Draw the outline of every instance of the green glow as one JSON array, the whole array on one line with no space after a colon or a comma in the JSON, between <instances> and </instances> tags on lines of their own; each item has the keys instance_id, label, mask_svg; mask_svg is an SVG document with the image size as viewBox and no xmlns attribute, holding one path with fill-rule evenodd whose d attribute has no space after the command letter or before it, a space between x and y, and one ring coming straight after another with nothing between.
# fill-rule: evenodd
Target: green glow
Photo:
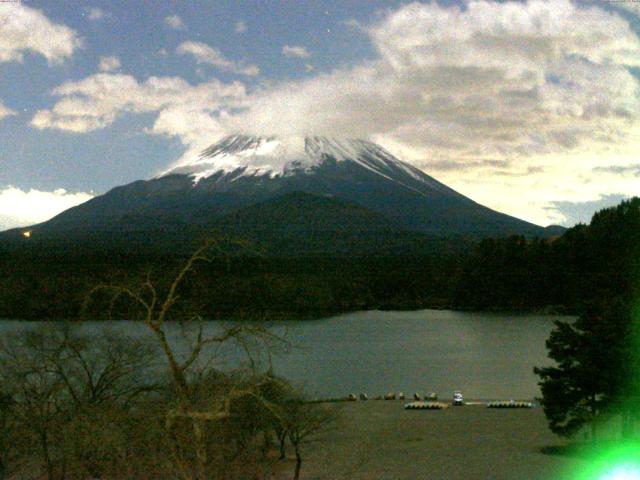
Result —
<instances>
[{"instance_id":1,"label":"green glow","mask_svg":"<svg viewBox=\"0 0 640 480\"><path fill-rule=\"evenodd\" d=\"M625 464L623 465L617 466L612 469L601 477L599 477L603 480L640 480L640 467L637 465L631 465Z\"/></svg>"},{"instance_id":2,"label":"green glow","mask_svg":"<svg viewBox=\"0 0 640 480\"><path fill-rule=\"evenodd\" d=\"M640 480L640 441L624 442L621 441L615 445L608 444L603 446L602 451L597 451L593 457L587 461L586 469L576 476L570 478L577 480Z\"/></svg>"}]
</instances>

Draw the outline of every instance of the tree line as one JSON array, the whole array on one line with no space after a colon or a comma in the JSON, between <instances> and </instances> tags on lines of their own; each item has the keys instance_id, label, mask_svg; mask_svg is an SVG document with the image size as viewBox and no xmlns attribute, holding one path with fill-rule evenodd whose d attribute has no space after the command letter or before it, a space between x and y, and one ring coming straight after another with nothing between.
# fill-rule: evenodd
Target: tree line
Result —
<instances>
[{"instance_id":1,"label":"tree line","mask_svg":"<svg viewBox=\"0 0 640 480\"><path fill-rule=\"evenodd\" d=\"M585 299L611 296L627 288L629 254L622 239L634 234L627 225L612 225L611 214L606 210L595 215L591 225L577 225L556 238L534 239L517 236L475 242L459 238L439 242L438 247L404 256L387 252L362 256L317 256L283 257L264 255L252 248L231 249L232 255L212 255L211 260L188 279L183 288L183 297L197 304L207 318L264 317L301 319L363 309L399 309L444 308L469 310L538 311L580 314ZM86 293L98 283L112 283L154 272L169 279L189 257L141 249L135 251L95 249L89 244L70 244L63 247L0 245L0 318L29 319L79 319Z\"/></svg>"},{"instance_id":2,"label":"tree line","mask_svg":"<svg viewBox=\"0 0 640 480\"><path fill-rule=\"evenodd\" d=\"M612 209L605 209L595 214L589 225L579 224L569 229L560 237L548 239L527 239L521 236L514 236L504 239L486 239L480 242L473 255L465 262L454 292L452 304L460 308L482 310L486 309L505 310L532 310L553 307L560 312L579 314L586 301L614 296L623 291L628 291L637 251L633 242L638 234L633 213L639 203L636 197Z\"/></svg>"},{"instance_id":3,"label":"tree line","mask_svg":"<svg viewBox=\"0 0 640 480\"><path fill-rule=\"evenodd\" d=\"M231 258L213 257L210 263L201 266L186 282L183 289L183 298L199 305L204 315L212 319L241 317L304 319L363 309L411 309L448 306L455 277L450 274L457 271L462 260L457 256L448 254L442 257L434 255L399 257L374 256L351 258L312 257L292 258L277 258L242 254ZM98 283L116 283L152 272L158 277L171 276L188 257L116 253L100 255L71 248L67 251L27 250L0 253L0 318L35 320L52 319L80 319L85 295Z\"/></svg>"}]
</instances>

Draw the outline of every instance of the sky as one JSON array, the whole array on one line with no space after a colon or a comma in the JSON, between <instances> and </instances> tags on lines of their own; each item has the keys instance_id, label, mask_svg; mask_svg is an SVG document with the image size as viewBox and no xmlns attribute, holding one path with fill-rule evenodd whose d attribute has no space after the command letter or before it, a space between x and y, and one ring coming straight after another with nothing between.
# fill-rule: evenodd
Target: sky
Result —
<instances>
[{"instance_id":1,"label":"sky","mask_svg":"<svg viewBox=\"0 0 640 480\"><path fill-rule=\"evenodd\" d=\"M206 147L229 134L286 135L323 135L371 140L479 203L540 225L587 223L594 212L640 192L640 1L537 0L502 2L480 0L415 3L371 0L241 1L23 1L1 0L0 5L0 229L33 224L122 184L153 177L178 162L195 157Z\"/></svg>"}]
</instances>

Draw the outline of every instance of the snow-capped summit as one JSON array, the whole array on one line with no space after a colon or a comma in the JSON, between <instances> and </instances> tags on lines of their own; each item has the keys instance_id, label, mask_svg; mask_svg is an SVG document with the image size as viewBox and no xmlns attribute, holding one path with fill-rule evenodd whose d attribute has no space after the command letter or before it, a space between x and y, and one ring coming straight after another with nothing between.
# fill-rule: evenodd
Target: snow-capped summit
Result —
<instances>
[{"instance_id":1,"label":"snow-capped summit","mask_svg":"<svg viewBox=\"0 0 640 480\"><path fill-rule=\"evenodd\" d=\"M188 236L189 226L206 226L216 222L242 223L239 219L254 207L251 223L259 236L262 230L272 224L296 225L300 216L323 223L323 227L370 224L374 230L384 227L399 232L417 232L437 237L465 235L477 237L516 234L544 236L543 228L486 208L443 184L415 167L401 161L380 146L364 140L345 140L316 136L300 138L260 137L236 135L227 137L205 149L199 156L182 162L153 179L137 181L114 189L31 229L40 237L44 232L95 231L108 232L138 230L161 232L160 237L172 229Z\"/></svg>"},{"instance_id":2,"label":"snow-capped summit","mask_svg":"<svg viewBox=\"0 0 640 480\"><path fill-rule=\"evenodd\" d=\"M297 137L263 137L239 135L228 136L204 150L198 158L187 160L164 172L160 177L174 174L189 175L197 185L201 180L214 176L231 176L235 179L250 176L285 177L303 173L310 174L327 162L351 162L387 179L402 184L404 176L427 184L434 189L444 191L449 189L414 167L399 160L383 148L369 141L352 139L341 139L319 136Z\"/></svg>"}]
</instances>

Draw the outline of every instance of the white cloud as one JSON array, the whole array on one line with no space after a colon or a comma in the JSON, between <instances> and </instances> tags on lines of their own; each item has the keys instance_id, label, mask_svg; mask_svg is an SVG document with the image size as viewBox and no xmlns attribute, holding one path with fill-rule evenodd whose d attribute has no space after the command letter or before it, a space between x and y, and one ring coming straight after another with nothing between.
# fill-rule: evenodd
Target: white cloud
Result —
<instances>
[{"instance_id":1,"label":"white cloud","mask_svg":"<svg viewBox=\"0 0 640 480\"><path fill-rule=\"evenodd\" d=\"M53 23L39 10L31 8L17 2L0 2L0 63L13 61L22 62L25 52L30 52L42 55L52 64L59 63L71 57L75 50L81 46L81 41L76 32L64 25Z\"/></svg>"},{"instance_id":2,"label":"white cloud","mask_svg":"<svg viewBox=\"0 0 640 480\"><path fill-rule=\"evenodd\" d=\"M165 24L169 27L175 30L179 30L187 28L186 27L181 17L177 15L170 15L172 16L167 16L164 20Z\"/></svg>"},{"instance_id":3,"label":"white cloud","mask_svg":"<svg viewBox=\"0 0 640 480\"><path fill-rule=\"evenodd\" d=\"M622 16L594 5L561 0L530 0L525 3L470 0L465 7L412 3L391 11L361 30L368 35L376 52L375 58L299 80L264 84L246 94L242 85L212 81L193 86L177 78L152 78L140 84L132 76L98 75L60 86L54 93L62 97L52 109L39 112L31 121L35 127L87 131L108 125L122 112L159 112L150 134L177 135L187 147L185 157L193 155L227 132L292 135L318 134L369 138L483 204L541 224L562 221L562 213L549 207L560 202L587 202L611 193L637 194L637 177L593 170L598 167L633 164L640 149L640 92L638 80L628 70L640 66L640 39ZM230 71L241 67L204 43L188 42L179 46L179 53L192 54L199 63L209 63Z\"/></svg>"},{"instance_id":4,"label":"white cloud","mask_svg":"<svg viewBox=\"0 0 640 480\"><path fill-rule=\"evenodd\" d=\"M247 30L247 26L245 22L243 21L239 21L235 23L235 25L234 29L235 33L245 33Z\"/></svg>"},{"instance_id":5,"label":"white cloud","mask_svg":"<svg viewBox=\"0 0 640 480\"><path fill-rule=\"evenodd\" d=\"M97 21L109 16L105 11L100 8L96 7L94 7L89 9L88 15L88 19L92 21Z\"/></svg>"},{"instance_id":6,"label":"white cloud","mask_svg":"<svg viewBox=\"0 0 640 480\"><path fill-rule=\"evenodd\" d=\"M147 131L153 134L180 138L183 144L190 147L190 154L198 155L205 144L208 145L226 133L218 118L200 105L194 103L190 104L175 104L161 110L152 128ZM219 113L223 119L226 115L224 109Z\"/></svg>"},{"instance_id":7,"label":"white cloud","mask_svg":"<svg viewBox=\"0 0 640 480\"><path fill-rule=\"evenodd\" d=\"M624 194L638 190L631 182L610 178L608 183L599 182L591 167L637 151L640 145L636 124L640 118L639 83L627 67L640 65L640 39L621 16L596 7L574 4L567 0L543 1L532 0L526 3L469 2L466 9L414 3L397 9L366 29L379 55L372 60L300 81L287 82L252 93L248 109L224 121L224 129L290 135L310 133L371 138L385 145L395 153L483 203L506 212L541 223L562 220L541 206L558 200L585 201L613 191Z\"/></svg>"},{"instance_id":8,"label":"white cloud","mask_svg":"<svg viewBox=\"0 0 640 480\"><path fill-rule=\"evenodd\" d=\"M117 56L100 56L99 69L102 72L111 72L117 70L121 67L121 62Z\"/></svg>"},{"instance_id":9,"label":"white cloud","mask_svg":"<svg viewBox=\"0 0 640 480\"><path fill-rule=\"evenodd\" d=\"M0 100L0 120L4 119L6 117L10 116L17 115L17 112L7 107Z\"/></svg>"},{"instance_id":10,"label":"white cloud","mask_svg":"<svg viewBox=\"0 0 640 480\"><path fill-rule=\"evenodd\" d=\"M32 119L31 125L39 129L52 128L79 133L87 132L108 126L121 114L127 112L137 113L156 112L177 107L194 111L215 112L224 107L232 108L240 106L245 96L244 86L238 82L224 84L216 79L193 86L180 77L151 77L142 83L129 75L106 73L99 73L76 82L67 82L56 88L53 93L61 98L51 110L39 110Z\"/></svg>"},{"instance_id":11,"label":"white cloud","mask_svg":"<svg viewBox=\"0 0 640 480\"><path fill-rule=\"evenodd\" d=\"M0 189L0 230L26 226L42 222L47 220L67 209L91 199L93 195L84 192L70 193L63 189L58 189L50 192L31 189L27 191L11 186Z\"/></svg>"},{"instance_id":12,"label":"white cloud","mask_svg":"<svg viewBox=\"0 0 640 480\"><path fill-rule=\"evenodd\" d=\"M282 49L282 54L288 57L307 58L311 56L310 52L306 48L302 46L294 46L284 45Z\"/></svg>"},{"instance_id":13,"label":"white cloud","mask_svg":"<svg viewBox=\"0 0 640 480\"><path fill-rule=\"evenodd\" d=\"M608 3L614 7L623 9L636 15L640 16L640 2L631 0L619 0L617 1L609 1Z\"/></svg>"},{"instance_id":14,"label":"white cloud","mask_svg":"<svg viewBox=\"0 0 640 480\"><path fill-rule=\"evenodd\" d=\"M189 54L193 56L198 64L210 64L220 69L220 70L248 76L255 76L259 74L260 70L256 65L250 64L247 65L241 62L235 62L226 58L220 51L206 44L199 42L194 42L190 41L181 43L175 51L181 55Z\"/></svg>"}]
</instances>

